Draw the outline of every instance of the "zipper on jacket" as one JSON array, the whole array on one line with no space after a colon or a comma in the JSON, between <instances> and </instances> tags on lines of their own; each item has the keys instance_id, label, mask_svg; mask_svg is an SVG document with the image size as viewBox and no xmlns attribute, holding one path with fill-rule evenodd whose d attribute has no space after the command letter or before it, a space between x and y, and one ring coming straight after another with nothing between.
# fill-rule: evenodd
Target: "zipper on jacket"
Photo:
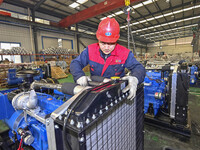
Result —
<instances>
[{"instance_id":1,"label":"zipper on jacket","mask_svg":"<svg viewBox=\"0 0 200 150\"><path fill-rule=\"evenodd\" d=\"M105 55L104 62L104 66L106 62L106 60L108 57L108 55Z\"/></svg>"}]
</instances>

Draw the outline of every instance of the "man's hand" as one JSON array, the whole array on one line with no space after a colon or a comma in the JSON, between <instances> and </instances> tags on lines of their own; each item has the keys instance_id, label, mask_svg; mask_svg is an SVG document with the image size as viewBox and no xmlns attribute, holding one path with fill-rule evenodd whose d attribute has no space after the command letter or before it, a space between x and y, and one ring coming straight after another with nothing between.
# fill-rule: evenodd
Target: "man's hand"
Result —
<instances>
[{"instance_id":1,"label":"man's hand","mask_svg":"<svg viewBox=\"0 0 200 150\"><path fill-rule=\"evenodd\" d=\"M76 82L78 82L76 83L82 86L87 86L88 85L88 81L91 81L90 77L86 76L84 76L80 77Z\"/></svg>"},{"instance_id":2,"label":"man's hand","mask_svg":"<svg viewBox=\"0 0 200 150\"><path fill-rule=\"evenodd\" d=\"M136 95L137 87L138 83L138 79L136 77L132 76L126 76L121 79L123 80L128 80L128 85L121 91L124 93L126 93L129 89L129 97L128 95L127 99L132 100L133 100Z\"/></svg>"}]
</instances>

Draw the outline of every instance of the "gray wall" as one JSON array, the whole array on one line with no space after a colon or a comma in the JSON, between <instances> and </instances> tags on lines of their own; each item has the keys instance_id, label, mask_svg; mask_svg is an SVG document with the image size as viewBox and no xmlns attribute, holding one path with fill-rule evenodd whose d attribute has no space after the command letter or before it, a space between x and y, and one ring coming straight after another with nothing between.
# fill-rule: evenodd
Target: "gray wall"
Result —
<instances>
[{"instance_id":1,"label":"gray wall","mask_svg":"<svg viewBox=\"0 0 200 150\"><path fill-rule=\"evenodd\" d=\"M186 38L181 38L177 39L169 40L158 42L151 44L146 45L148 46L147 54L148 53L152 54L153 55L158 53L156 52L164 52L168 54L186 53L192 53L192 50L193 48L191 44L192 40L193 37L184 37Z\"/></svg>"},{"instance_id":2,"label":"gray wall","mask_svg":"<svg viewBox=\"0 0 200 150\"><path fill-rule=\"evenodd\" d=\"M29 28L15 26L4 24L0 24L0 42L17 42L21 43L21 47L25 47L27 50L31 50L31 43L30 32Z\"/></svg>"}]
</instances>

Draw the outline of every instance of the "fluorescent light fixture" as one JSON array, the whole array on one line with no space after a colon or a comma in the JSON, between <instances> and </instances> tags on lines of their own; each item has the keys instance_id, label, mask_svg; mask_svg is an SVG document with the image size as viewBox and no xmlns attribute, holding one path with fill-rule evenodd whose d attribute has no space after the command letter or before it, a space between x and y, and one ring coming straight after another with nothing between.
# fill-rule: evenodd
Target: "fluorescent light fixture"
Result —
<instances>
[{"instance_id":1,"label":"fluorescent light fixture","mask_svg":"<svg viewBox=\"0 0 200 150\"><path fill-rule=\"evenodd\" d=\"M89 0L78 0L75 2L82 4L88 1Z\"/></svg>"},{"instance_id":2,"label":"fluorescent light fixture","mask_svg":"<svg viewBox=\"0 0 200 150\"><path fill-rule=\"evenodd\" d=\"M71 27L70 29L75 31L75 27Z\"/></svg>"},{"instance_id":3,"label":"fluorescent light fixture","mask_svg":"<svg viewBox=\"0 0 200 150\"><path fill-rule=\"evenodd\" d=\"M121 26L120 28L126 28L127 26L126 24L125 26Z\"/></svg>"},{"instance_id":4,"label":"fluorescent light fixture","mask_svg":"<svg viewBox=\"0 0 200 150\"><path fill-rule=\"evenodd\" d=\"M148 18L147 21L155 20L154 19L154 18Z\"/></svg>"},{"instance_id":5,"label":"fluorescent light fixture","mask_svg":"<svg viewBox=\"0 0 200 150\"><path fill-rule=\"evenodd\" d=\"M152 27L144 28L145 30L148 29L154 29L153 25Z\"/></svg>"},{"instance_id":6,"label":"fluorescent light fixture","mask_svg":"<svg viewBox=\"0 0 200 150\"><path fill-rule=\"evenodd\" d=\"M196 5L196 6L193 7L195 8L199 8L200 6L200 5Z\"/></svg>"},{"instance_id":7,"label":"fluorescent light fixture","mask_svg":"<svg viewBox=\"0 0 200 150\"><path fill-rule=\"evenodd\" d=\"M180 13L184 11L183 9L180 10L172 12L175 14Z\"/></svg>"},{"instance_id":8,"label":"fluorescent light fixture","mask_svg":"<svg viewBox=\"0 0 200 150\"><path fill-rule=\"evenodd\" d=\"M148 1L144 1L143 4L146 5L153 3L153 0L146 0Z\"/></svg>"},{"instance_id":9,"label":"fluorescent light fixture","mask_svg":"<svg viewBox=\"0 0 200 150\"><path fill-rule=\"evenodd\" d=\"M125 13L123 11L119 11L115 13L115 15L119 15Z\"/></svg>"},{"instance_id":10,"label":"fluorescent light fixture","mask_svg":"<svg viewBox=\"0 0 200 150\"><path fill-rule=\"evenodd\" d=\"M79 32L84 32L86 30L81 29L78 29Z\"/></svg>"},{"instance_id":11,"label":"fluorescent light fixture","mask_svg":"<svg viewBox=\"0 0 200 150\"><path fill-rule=\"evenodd\" d=\"M161 24L161 26L165 26L169 24L167 23L163 23L165 24Z\"/></svg>"},{"instance_id":12,"label":"fluorescent light fixture","mask_svg":"<svg viewBox=\"0 0 200 150\"><path fill-rule=\"evenodd\" d=\"M143 21L139 21L139 23L143 23L148 21L145 20L141 20Z\"/></svg>"},{"instance_id":13,"label":"fluorescent light fixture","mask_svg":"<svg viewBox=\"0 0 200 150\"><path fill-rule=\"evenodd\" d=\"M162 25L158 25L154 26L154 28L162 27L160 26Z\"/></svg>"},{"instance_id":14,"label":"fluorescent light fixture","mask_svg":"<svg viewBox=\"0 0 200 150\"><path fill-rule=\"evenodd\" d=\"M164 16L162 15L158 16L156 16L155 19L162 18Z\"/></svg>"},{"instance_id":15,"label":"fluorescent light fixture","mask_svg":"<svg viewBox=\"0 0 200 150\"><path fill-rule=\"evenodd\" d=\"M176 14L181 13L181 12L191 10L196 8L200 8L200 5L195 5L197 6L194 6L187 8L179 10L173 12L167 13L163 15L155 16L155 19L154 17L146 19L147 20L143 20L139 21L139 23L144 23L145 22L154 20L160 18ZM184 19L178 20L175 22L173 22L161 24L161 26L165 26L171 24L182 22L198 18L200 18L200 16L196 16L195 18L193 17ZM131 33L135 33L138 31L134 31ZM136 23L135 23L132 25L137 24L138 24L138 22ZM156 0L152 0L153 2ZM149 28L145 28L146 30Z\"/></svg>"},{"instance_id":16,"label":"fluorescent light fixture","mask_svg":"<svg viewBox=\"0 0 200 150\"><path fill-rule=\"evenodd\" d=\"M184 28L187 28L199 25L197 24L193 24L195 25L190 25L176 28L165 30L160 31L158 32L148 33L150 34L149 35L158 34L160 32L160 33L164 33L170 31L176 30ZM141 35L139 36L144 36L148 35L148 34L143 34L145 35ZM182 33L180 32L175 32L178 33ZM172 34L174 34L173 32Z\"/></svg>"},{"instance_id":17,"label":"fluorescent light fixture","mask_svg":"<svg viewBox=\"0 0 200 150\"><path fill-rule=\"evenodd\" d=\"M131 26L134 25L136 25L140 23L138 22L134 22L136 23L132 23Z\"/></svg>"},{"instance_id":18,"label":"fluorescent light fixture","mask_svg":"<svg viewBox=\"0 0 200 150\"><path fill-rule=\"evenodd\" d=\"M173 15L173 13L172 12L164 14L165 17L171 15Z\"/></svg>"},{"instance_id":19,"label":"fluorescent light fixture","mask_svg":"<svg viewBox=\"0 0 200 150\"><path fill-rule=\"evenodd\" d=\"M143 6L142 2L141 4L140 2L139 4L132 6L135 10L136 9Z\"/></svg>"},{"instance_id":20,"label":"fluorescent light fixture","mask_svg":"<svg viewBox=\"0 0 200 150\"><path fill-rule=\"evenodd\" d=\"M184 20L182 18L181 20L177 20L176 23L183 22Z\"/></svg>"},{"instance_id":21,"label":"fluorescent light fixture","mask_svg":"<svg viewBox=\"0 0 200 150\"><path fill-rule=\"evenodd\" d=\"M188 7L190 8L185 8L184 11L192 10L194 8L192 7Z\"/></svg>"},{"instance_id":22,"label":"fluorescent light fixture","mask_svg":"<svg viewBox=\"0 0 200 150\"><path fill-rule=\"evenodd\" d=\"M108 17L104 17L99 20L103 20L107 18Z\"/></svg>"},{"instance_id":23,"label":"fluorescent light fixture","mask_svg":"<svg viewBox=\"0 0 200 150\"><path fill-rule=\"evenodd\" d=\"M112 15L108 15L107 17L111 18L116 15L114 14L110 14Z\"/></svg>"},{"instance_id":24,"label":"fluorescent light fixture","mask_svg":"<svg viewBox=\"0 0 200 150\"><path fill-rule=\"evenodd\" d=\"M71 4L70 3L69 7L74 8L79 7L77 6L81 5L75 2Z\"/></svg>"}]
</instances>

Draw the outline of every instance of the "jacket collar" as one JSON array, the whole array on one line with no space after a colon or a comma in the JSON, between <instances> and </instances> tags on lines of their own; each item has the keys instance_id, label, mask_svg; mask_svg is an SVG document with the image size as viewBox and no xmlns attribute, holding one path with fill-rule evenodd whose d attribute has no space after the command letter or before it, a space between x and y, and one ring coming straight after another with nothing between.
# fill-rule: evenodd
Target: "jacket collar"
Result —
<instances>
[{"instance_id":1,"label":"jacket collar","mask_svg":"<svg viewBox=\"0 0 200 150\"><path fill-rule=\"evenodd\" d=\"M107 55L107 58L111 56L116 56L117 54L117 50L118 44L116 44L115 48L111 53ZM105 55L107 54L104 54L102 50L100 48L99 46L99 48L100 56L105 59Z\"/></svg>"}]
</instances>

